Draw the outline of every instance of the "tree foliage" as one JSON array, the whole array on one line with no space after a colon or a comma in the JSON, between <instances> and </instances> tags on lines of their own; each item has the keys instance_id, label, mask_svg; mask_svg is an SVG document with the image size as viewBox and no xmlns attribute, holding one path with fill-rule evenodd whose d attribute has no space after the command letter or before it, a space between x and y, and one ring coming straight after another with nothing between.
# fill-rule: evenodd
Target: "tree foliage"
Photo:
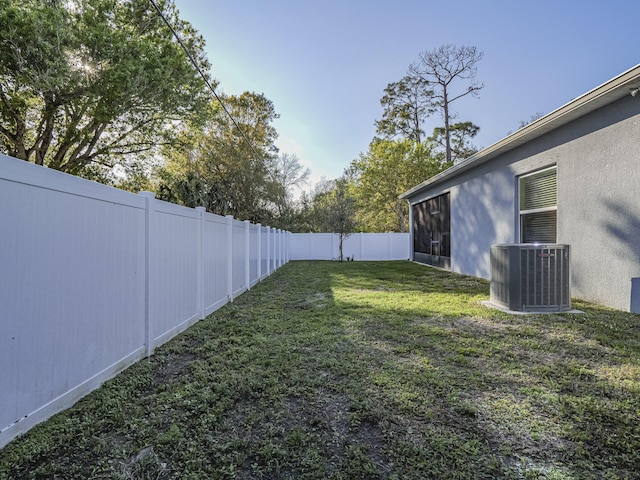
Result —
<instances>
[{"instance_id":1,"label":"tree foliage","mask_svg":"<svg viewBox=\"0 0 640 480\"><path fill-rule=\"evenodd\" d=\"M451 142L451 121L455 116L450 107L451 103L467 95L476 96L484 85L476 82L477 64L483 57L483 53L478 51L475 47L448 45L444 45L438 48L421 52L418 60L411 64L409 68L409 76L426 84L433 90L431 97L435 105L440 109L444 122L445 157L447 162L451 162L453 158ZM461 89L455 89L454 84L460 80L468 80L467 84Z\"/></svg>"},{"instance_id":2,"label":"tree foliage","mask_svg":"<svg viewBox=\"0 0 640 480\"><path fill-rule=\"evenodd\" d=\"M454 164L461 161L477 152L477 148L471 143L471 139L478 133L479 127L471 122L461 122L450 125L449 131L451 159L450 163ZM434 154L440 158L441 163L446 163L446 132L444 127L435 127L433 134L430 138L434 146Z\"/></svg>"},{"instance_id":3,"label":"tree foliage","mask_svg":"<svg viewBox=\"0 0 640 480\"><path fill-rule=\"evenodd\" d=\"M428 83L421 78L413 76L405 76L400 81L391 83L385 88L385 93L380 102L384 109L382 120L376 121L377 133L387 139L393 139L399 137L408 139L420 144L424 138L423 122L435 111L432 100L433 92Z\"/></svg>"},{"instance_id":4,"label":"tree foliage","mask_svg":"<svg viewBox=\"0 0 640 480\"><path fill-rule=\"evenodd\" d=\"M296 191L301 191L302 187L305 186L311 173L310 170L302 165L298 157L294 154L282 153L270 162L268 168L269 180L274 187L274 195L275 219L279 228L291 230L296 228L295 223L300 220L300 209L294 200L294 195Z\"/></svg>"},{"instance_id":5,"label":"tree foliage","mask_svg":"<svg viewBox=\"0 0 640 480\"><path fill-rule=\"evenodd\" d=\"M382 119L376 122L377 132L384 140L374 139L367 152L351 163L349 170L352 191L357 201L357 220L359 229L367 231L395 231L404 232L408 230L408 207L405 201L397 199L400 194L477 151L471 140L479 132L479 127L471 122L452 122L455 116L450 107L451 103L468 95L476 96L483 86L475 81L477 63L484 55L474 47L457 47L453 45L444 45L436 49L420 52L418 60L410 65L406 75L399 81L388 84L380 103L384 108ZM429 117L439 110L443 116L444 126L434 128L432 135L425 138L424 125ZM463 89L458 86L460 79L469 81Z\"/></svg>"},{"instance_id":6,"label":"tree foliage","mask_svg":"<svg viewBox=\"0 0 640 480\"><path fill-rule=\"evenodd\" d=\"M343 243L345 238L355 231L356 225L355 214L356 216L356 204L355 199L350 191L348 180L344 177L321 185L319 190L314 196L313 215L321 232L330 232L338 234L339 240L339 260L343 262Z\"/></svg>"},{"instance_id":7,"label":"tree foliage","mask_svg":"<svg viewBox=\"0 0 640 480\"><path fill-rule=\"evenodd\" d=\"M386 140L373 140L367 152L351 163L352 189L357 202L357 223L360 230L374 232L382 232L389 231L404 232L408 231L408 206L406 201L398 198L399 195L428 178L438 173L450 165L434 156L429 143L416 144L409 140L392 141Z\"/></svg>"},{"instance_id":8,"label":"tree foliage","mask_svg":"<svg viewBox=\"0 0 640 480\"><path fill-rule=\"evenodd\" d=\"M165 154L167 158L166 166L159 171L160 183L158 190L159 198L183 204L190 207L203 206L210 212L258 222L269 222L274 218L278 201L286 195L274 174L274 167L277 163L277 149L274 144L277 134L272 124L278 115L272 102L263 95L246 92L238 96L222 96L223 101L236 123L231 121L219 104L212 104L210 111L210 117L203 129L195 129L183 135L181 143L168 149Z\"/></svg>"},{"instance_id":9,"label":"tree foliage","mask_svg":"<svg viewBox=\"0 0 640 480\"><path fill-rule=\"evenodd\" d=\"M147 151L164 142L188 120L194 121L208 101L205 85L170 32L148 0L0 0L0 148L10 155L69 173L90 175L102 165L110 167L131 155ZM208 68L203 49L204 41L187 22L180 19L172 0L160 0L159 4L205 72Z\"/></svg>"}]
</instances>

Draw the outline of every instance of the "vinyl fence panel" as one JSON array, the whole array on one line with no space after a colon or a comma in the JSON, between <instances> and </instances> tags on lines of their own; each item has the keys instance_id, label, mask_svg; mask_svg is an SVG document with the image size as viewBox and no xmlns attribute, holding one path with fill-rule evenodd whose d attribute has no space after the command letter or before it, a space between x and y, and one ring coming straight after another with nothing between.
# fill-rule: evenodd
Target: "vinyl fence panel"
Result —
<instances>
[{"instance_id":1,"label":"vinyl fence panel","mask_svg":"<svg viewBox=\"0 0 640 480\"><path fill-rule=\"evenodd\" d=\"M289 251L291 260L331 260L337 258L337 243L335 251L333 247L334 237L337 242L337 236L331 233L296 233L291 235L290 242L290 249Z\"/></svg>"},{"instance_id":2,"label":"vinyl fence panel","mask_svg":"<svg viewBox=\"0 0 640 480\"><path fill-rule=\"evenodd\" d=\"M59 410L66 408L105 379L143 356L145 336L145 219L144 198L5 157L0 157L0 445Z\"/></svg>"},{"instance_id":3,"label":"vinyl fence panel","mask_svg":"<svg viewBox=\"0 0 640 480\"><path fill-rule=\"evenodd\" d=\"M389 246L389 260L408 260L411 258L410 245L410 238L409 233L390 233L388 238Z\"/></svg>"},{"instance_id":4,"label":"vinyl fence panel","mask_svg":"<svg viewBox=\"0 0 640 480\"><path fill-rule=\"evenodd\" d=\"M343 258L350 258L359 260L363 260L362 251L362 234L352 234L343 239ZM335 243L335 254L336 258L339 258L339 239L336 234Z\"/></svg>"},{"instance_id":5,"label":"vinyl fence panel","mask_svg":"<svg viewBox=\"0 0 640 480\"><path fill-rule=\"evenodd\" d=\"M161 344L199 319L201 313L198 308L198 268L199 214L193 209L155 200L152 213L155 217L151 234L153 241L151 263L153 267L150 280L153 317L153 343Z\"/></svg>"},{"instance_id":6,"label":"vinyl fence panel","mask_svg":"<svg viewBox=\"0 0 640 480\"><path fill-rule=\"evenodd\" d=\"M260 279L260 273L259 275L261 246L260 241L259 234L261 227L260 225L250 225L249 228L249 287L254 286Z\"/></svg>"},{"instance_id":7,"label":"vinyl fence panel","mask_svg":"<svg viewBox=\"0 0 640 480\"><path fill-rule=\"evenodd\" d=\"M261 278L266 278L270 274L269 265L270 243L270 228L265 226L261 226L260 228L261 256L261 266L260 270L261 274Z\"/></svg>"},{"instance_id":8,"label":"vinyl fence panel","mask_svg":"<svg viewBox=\"0 0 640 480\"><path fill-rule=\"evenodd\" d=\"M231 254L232 260L232 297L234 298L242 293L247 289L247 285L245 283L245 235L246 237L244 221L233 220L232 235L232 250Z\"/></svg>"},{"instance_id":9,"label":"vinyl fence panel","mask_svg":"<svg viewBox=\"0 0 640 480\"><path fill-rule=\"evenodd\" d=\"M203 259L204 277L204 283L203 287L205 315L208 315L224 304L228 301L227 275L229 258L229 253L227 247L227 218L209 213L205 213L204 219Z\"/></svg>"},{"instance_id":10,"label":"vinyl fence panel","mask_svg":"<svg viewBox=\"0 0 640 480\"><path fill-rule=\"evenodd\" d=\"M343 256L357 260L408 260L410 251L409 238L409 233L354 233L345 238L343 244ZM290 260L336 260L339 256L339 235L331 233L293 233L288 235L288 241L289 245L288 252Z\"/></svg>"},{"instance_id":11,"label":"vinyl fence panel","mask_svg":"<svg viewBox=\"0 0 640 480\"><path fill-rule=\"evenodd\" d=\"M276 267L277 246L276 229L274 228L270 228L270 234L269 232L270 242L269 265L269 271L270 273L274 271Z\"/></svg>"},{"instance_id":12,"label":"vinyl fence panel","mask_svg":"<svg viewBox=\"0 0 640 480\"><path fill-rule=\"evenodd\" d=\"M191 209L156 200L152 193L133 194L5 156L0 154L0 449L16 436L68 406L137 360L152 353L154 348L206 315L211 313L248 288L264 271L257 266L267 265L269 252L257 235L272 229L206 213L203 208Z\"/></svg>"}]
</instances>

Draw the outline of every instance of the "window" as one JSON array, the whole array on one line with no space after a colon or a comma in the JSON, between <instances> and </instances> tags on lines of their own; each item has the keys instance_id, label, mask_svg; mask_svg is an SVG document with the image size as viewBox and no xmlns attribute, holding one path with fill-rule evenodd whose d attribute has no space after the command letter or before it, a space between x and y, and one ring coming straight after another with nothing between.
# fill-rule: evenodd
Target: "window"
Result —
<instances>
[{"instance_id":1,"label":"window","mask_svg":"<svg viewBox=\"0 0 640 480\"><path fill-rule=\"evenodd\" d=\"M520 237L522 243L555 243L557 232L557 205L556 166L520 177L519 184Z\"/></svg>"}]
</instances>

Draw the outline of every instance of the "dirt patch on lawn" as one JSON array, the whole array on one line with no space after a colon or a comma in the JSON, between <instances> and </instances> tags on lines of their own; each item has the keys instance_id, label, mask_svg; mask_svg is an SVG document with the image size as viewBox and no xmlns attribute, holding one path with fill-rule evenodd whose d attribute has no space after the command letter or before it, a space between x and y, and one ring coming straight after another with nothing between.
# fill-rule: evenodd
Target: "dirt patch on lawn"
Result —
<instances>
[{"instance_id":1,"label":"dirt patch on lawn","mask_svg":"<svg viewBox=\"0 0 640 480\"><path fill-rule=\"evenodd\" d=\"M175 379L185 372L188 367L198 356L191 353L185 353L181 354L172 354L167 356L162 363L156 369L154 375L154 381L157 383L168 383Z\"/></svg>"}]
</instances>

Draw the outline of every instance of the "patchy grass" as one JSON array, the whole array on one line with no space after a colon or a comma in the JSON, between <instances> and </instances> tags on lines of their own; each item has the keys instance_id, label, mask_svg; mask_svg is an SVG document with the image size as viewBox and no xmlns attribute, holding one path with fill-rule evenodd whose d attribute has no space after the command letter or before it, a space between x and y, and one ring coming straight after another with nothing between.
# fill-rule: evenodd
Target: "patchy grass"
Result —
<instances>
[{"instance_id":1,"label":"patchy grass","mask_svg":"<svg viewBox=\"0 0 640 480\"><path fill-rule=\"evenodd\" d=\"M509 316L480 306L479 301L488 298L488 283L405 262L376 263L292 262L275 275L160 348L151 358L136 364L69 409L30 431L0 451L0 479L71 479L328 479L465 479L618 479L639 478L640 450L640 316L575 302L586 314Z\"/></svg>"}]
</instances>

